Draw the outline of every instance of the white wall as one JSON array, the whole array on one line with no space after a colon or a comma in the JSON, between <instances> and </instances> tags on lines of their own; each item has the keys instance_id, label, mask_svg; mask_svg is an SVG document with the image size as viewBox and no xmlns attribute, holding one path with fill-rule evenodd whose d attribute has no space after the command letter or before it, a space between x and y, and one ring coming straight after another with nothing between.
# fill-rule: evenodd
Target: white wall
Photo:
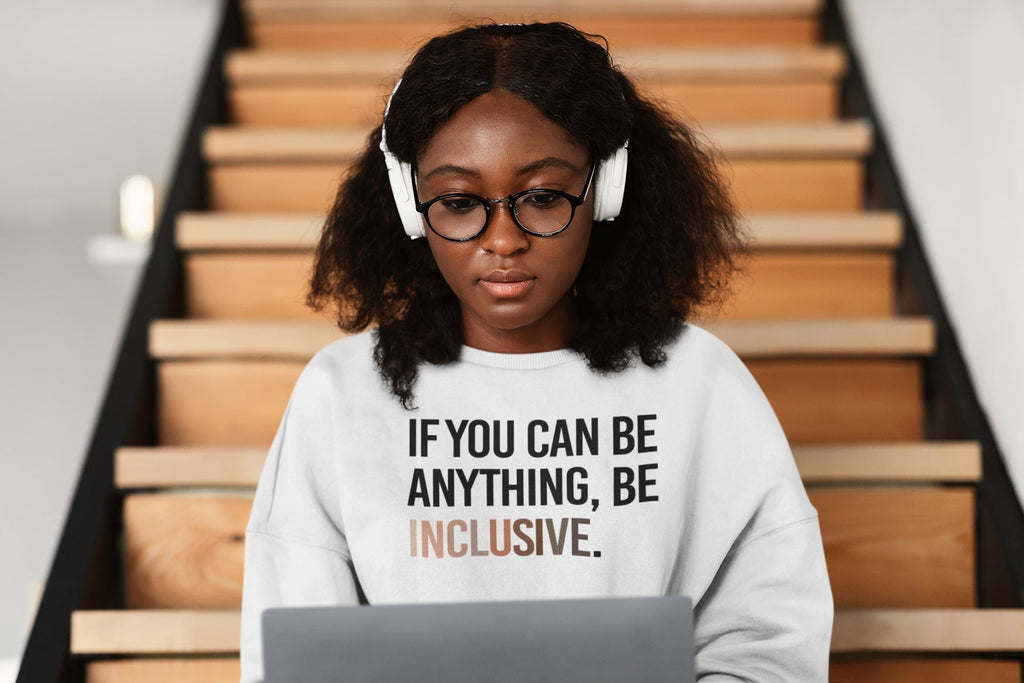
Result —
<instances>
[{"instance_id":1,"label":"white wall","mask_svg":"<svg viewBox=\"0 0 1024 683\"><path fill-rule=\"evenodd\" d=\"M1019 496L1024 490L1024 187L1024 3L1013 0L845 0L844 12L864 64L911 205L920 224L924 245L962 347L981 402L990 419Z\"/></svg>"},{"instance_id":2,"label":"white wall","mask_svg":"<svg viewBox=\"0 0 1024 683\"><path fill-rule=\"evenodd\" d=\"M147 174L161 187L167 182L219 11L217 0L0 0L0 361L0 612L0 658L20 655L26 633L27 586L45 579L122 332L138 269L130 266L95 266L86 259L86 243L93 234L117 230L117 189L123 178L135 173Z\"/></svg>"}]
</instances>

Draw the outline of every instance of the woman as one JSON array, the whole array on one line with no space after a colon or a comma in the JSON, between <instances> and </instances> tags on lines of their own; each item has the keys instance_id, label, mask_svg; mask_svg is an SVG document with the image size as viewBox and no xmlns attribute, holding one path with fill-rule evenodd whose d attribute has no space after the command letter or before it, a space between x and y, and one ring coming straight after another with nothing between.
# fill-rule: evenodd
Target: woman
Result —
<instances>
[{"instance_id":1,"label":"woman","mask_svg":"<svg viewBox=\"0 0 1024 683\"><path fill-rule=\"evenodd\" d=\"M247 534L242 647L244 681L260 679L259 613L272 605L422 602L682 594L694 601L697 677L709 680L825 680L832 608L816 514L807 500L781 429L764 397L740 361L719 340L685 321L722 297L742 243L733 207L713 161L687 129L641 95L612 63L605 47L564 24L482 25L433 39L414 56L390 100L383 122L344 181L320 241L308 302L315 308L333 307L340 327L356 334L320 350L300 376L265 465Z\"/></svg>"}]
</instances>

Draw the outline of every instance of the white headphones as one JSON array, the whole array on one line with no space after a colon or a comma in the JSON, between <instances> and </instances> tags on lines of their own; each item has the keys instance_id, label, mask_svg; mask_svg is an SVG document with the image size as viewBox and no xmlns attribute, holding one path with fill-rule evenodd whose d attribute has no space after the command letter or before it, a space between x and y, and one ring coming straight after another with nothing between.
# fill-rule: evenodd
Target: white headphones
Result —
<instances>
[{"instance_id":1,"label":"white headphones","mask_svg":"<svg viewBox=\"0 0 1024 683\"><path fill-rule=\"evenodd\" d=\"M600 162L595 172L594 187L594 221L612 221L619 215L623 199L628 158L628 140L608 157ZM413 239L425 236L425 224L422 215L417 211L413 185L413 170L411 164L399 160L390 150L387 144L386 130L382 123L380 149L383 153L392 191L403 227L408 236ZM391 99L401 83L399 79L387 103L384 114L385 120L390 108Z\"/></svg>"}]
</instances>

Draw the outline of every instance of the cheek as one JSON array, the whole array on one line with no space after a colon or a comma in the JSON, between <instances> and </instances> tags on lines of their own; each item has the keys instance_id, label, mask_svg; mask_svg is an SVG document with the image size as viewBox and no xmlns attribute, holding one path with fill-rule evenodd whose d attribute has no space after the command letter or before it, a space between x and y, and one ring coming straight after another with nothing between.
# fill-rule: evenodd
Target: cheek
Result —
<instances>
[{"instance_id":1,"label":"cheek","mask_svg":"<svg viewBox=\"0 0 1024 683\"><path fill-rule=\"evenodd\" d=\"M572 241L550 258L554 267L560 266L561 275L560 279L571 283L575 281L586 257L588 249L590 236L590 225L580 226L580 230L572 235Z\"/></svg>"},{"instance_id":2,"label":"cheek","mask_svg":"<svg viewBox=\"0 0 1024 683\"><path fill-rule=\"evenodd\" d=\"M460 243L446 242L428 235L428 244L434 259L443 277L453 290L458 291L460 283L468 272L472 254L470 243Z\"/></svg>"}]
</instances>

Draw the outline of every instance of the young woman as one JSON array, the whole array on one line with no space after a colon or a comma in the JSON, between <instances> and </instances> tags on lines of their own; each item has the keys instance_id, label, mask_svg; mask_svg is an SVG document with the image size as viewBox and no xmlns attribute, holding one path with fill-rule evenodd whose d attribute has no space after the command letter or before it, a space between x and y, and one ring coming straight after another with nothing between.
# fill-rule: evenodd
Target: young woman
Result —
<instances>
[{"instance_id":1,"label":"young woman","mask_svg":"<svg viewBox=\"0 0 1024 683\"><path fill-rule=\"evenodd\" d=\"M713 160L688 129L645 98L612 63L605 47L564 24L482 25L432 39L413 58L391 98L383 122L345 179L318 246L309 304L333 308L341 328L356 333L319 351L300 376L268 456L247 532L242 649L243 681L260 679L259 615L273 605L424 602L682 594L694 600L697 676L711 680L808 681L826 679L832 607L818 525L773 412L745 367L722 343L686 320L722 296L742 244L733 207Z\"/></svg>"}]
</instances>

